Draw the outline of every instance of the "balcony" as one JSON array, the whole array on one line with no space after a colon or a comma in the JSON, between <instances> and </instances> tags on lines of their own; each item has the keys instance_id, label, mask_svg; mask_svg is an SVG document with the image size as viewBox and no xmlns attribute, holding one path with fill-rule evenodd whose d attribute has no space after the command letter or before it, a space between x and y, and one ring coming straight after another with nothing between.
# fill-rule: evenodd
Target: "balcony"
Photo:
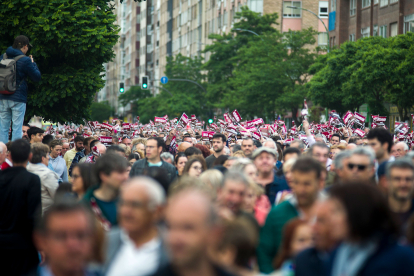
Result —
<instances>
[{"instance_id":1,"label":"balcony","mask_svg":"<svg viewBox=\"0 0 414 276\"><path fill-rule=\"evenodd\" d=\"M153 53L153 44L147 44L147 54L151 53L152 51Z\"/></svg>"}]
</instances>

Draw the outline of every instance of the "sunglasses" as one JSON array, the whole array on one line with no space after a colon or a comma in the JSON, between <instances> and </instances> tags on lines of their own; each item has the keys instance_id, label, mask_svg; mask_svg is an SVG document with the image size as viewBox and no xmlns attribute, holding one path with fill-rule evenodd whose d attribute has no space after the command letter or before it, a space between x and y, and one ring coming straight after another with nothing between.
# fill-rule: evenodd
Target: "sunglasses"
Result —
<instances>
[{"instance_id":1,"label":"sunglasses","mask_svg":"<svg viewBox=\"0 0 414 276\"><path fill-rule=\"evenodd\" d=\"M369 165L365 165L355 164L349 163L348 166L349 169L352 170L355 168L353 167L357 167L358 171L364 171L368 166Z\"/></svg>"}]
</instances>

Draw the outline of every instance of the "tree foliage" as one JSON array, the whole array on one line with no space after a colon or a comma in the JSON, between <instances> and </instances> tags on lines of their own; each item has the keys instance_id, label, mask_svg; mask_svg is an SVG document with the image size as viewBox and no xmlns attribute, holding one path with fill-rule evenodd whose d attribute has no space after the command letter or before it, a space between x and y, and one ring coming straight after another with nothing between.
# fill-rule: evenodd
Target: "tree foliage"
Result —
<instances>
[{"instance_id":1,"label":"tree foliage","mask_svg":"<svg viewBox=\"0 0 414 276\"><path fill-rule=\"evenodd\" d=\"M101 75L104 71L103 64L109 61L114 57L113 48L118 39L119 27L115 25L116 17L109 1L103 0L4 0L0 6L0 18L2 25L0 32L0 49L2 53L10 46L17 35L27 35L34 46L30 53L34 58L42 74L42 80L38 83L29 83L28 103L26 114L27 119L34 115L41 116L46 120L57 122L82 122L82 119L90 116L90 106L94 96L104 85Z\"/></svg>"},{"instance_id":2,"label":"tree foliage","mask_svg":"<svg viewBox=\"0 0 414 276\"><path fill-rule=\"evenodd\" d=\"M108 103L109 102L93 102L91 105L91 120L100 122L108 120L112 116L114 111Z\"/></svg>"}]
</instances>

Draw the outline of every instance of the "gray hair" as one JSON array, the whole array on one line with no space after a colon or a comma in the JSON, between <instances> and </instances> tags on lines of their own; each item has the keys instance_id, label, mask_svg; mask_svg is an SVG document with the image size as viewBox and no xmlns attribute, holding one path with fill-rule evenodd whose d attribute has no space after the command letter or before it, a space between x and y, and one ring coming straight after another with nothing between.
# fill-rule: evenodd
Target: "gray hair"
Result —
<instances>
[{"instance_id":1,"label":"gray hair","mask_svg":"<svg viewBox=\"0 0 414 276\"><path fill-rule=\"evenodd\" d=\"M163 159L169 159L173 162L171 163L174 163L174 157L171 153L167 152L164 152L159 156Z\"/></svg>"},{"instance_id":2,"label":"gray hair","mask_svg":"<svg viewBox=\"0 0 414 276\"><path fill-rule=\"evenodd\" d=\"M402 157L404 158L396 159L396 160L392 162L388 162L386 168L386 177L389 179L391 177L390 173L393 168L408 169L412 171L414 174L414 167L413 163L411 159L406 157Z\"/></svg>"},{"instance_id":3,"label":"gray hair","mask_svg":"<svg viewBox=\"0 0 414 276\"><path fill-rule=\"evenodd\" d=\"M370 165L372 165L373 166L375 162L375 154L371 147L358 147L351 151L351 155L363 155L368 157L369 159Z\"/></svg>"},{"instance_id":4,"label":"gray hair","mask_svg":"<svg viewBox=\"0 0 414 276\"><path fill-rule=\"evenodd\" d=\"M292 141L291 144L293 143L297 143L299 144L298 148L301 150L305 149L306 146L305 145L303 141L299 139L296 139Z\"/></svg>"},{"instance_id":5,"label":"gray hair","mask_svg":"<svg viewBox=\"0 0 414 276\"><path fill-rule=\"evenodd\" d=\"M237 170L230 169L224 176L221 187L222 188L224 187L226 182L229 181L235 182L239 182L243 184L247 187L249 186L249 181L245 174L244 173Z\"/></svg>"},{"instance_id":6,"label":"gray hair","mask_svg":"<svg viewBox=\"0 0 414 276\"><path fill-rule=\"evenodd\" d=\"M399 142L395 144L397 145L399 144L403 144L404 146L404 150L407 151L409 150L409 148L407 144L408 143L406 143L402 141Z\"/></svg>"},{"instance_id":7,"label":"gray hair","mask_svg":"<svg viewBox=\"0 0 414 276\"><path fill-rule=\"evenodd\" d=\"M266 143L270 143L275 147L273 148L277 150L277 146L273 139L268 139L264 142L263 146L265 146Z\"/></svg>"},{"instance_id":8,"label":"gray hair","mask_svg":"<svg viewBox=\"0 0 414 276\"><path fill-rule=\"evenodd\" d=\"M327 149L329 153L329 148L326 144L318 142L313 144L312 144L308 151L308 155L309 153L310 157L313 153L313 149L316 147L323 148L323 149Z\"/></svg>"},{"instance_id":9,"label":"gray hair","mask_svg":"<svg viewBox=\"0 0 414 276\"><path fill-rule=\"evenodd\" d=\"M2 142L0 142L0 154L3 154L4 153L4 149L6 149L7 152L7 148L6 145Z\"/></svg>"},{"instance_id":10,"label":"gray hair","mask_svg":"<svg viewBox=\"0 0 414 276\"><path fill-rule=\"evenodd\" d=\"M164 205L166 200L165 192L161 185L156 181L151 178L143 176L138 176L140 177L134 177L129 180L125 186L125 187L132 186L140 186L145 188L147 192L147 194L149 198L148 208L152 210L154 210L158 207Z\"/></svg>"},{"instance_id":11,"label":"gray hair","mask_svg":"<svg viewBox=\"0 0 414 276\"><path fill-rule=\"evenodd\" d=\"M248 158L238 158L234 163L231 168L231 170L235 171L244 172L245 169L247 165L253 164L253 162Z\"/></svg>"},{"instance_id":12,"label":"gray hair","mask_svg":"<svg viewBox=\"0 0 414 276\"><path fill-rule=\"evenodd\" d=\"M409 151L405 156L405 157L410 158L412 158L413 160L414 156L414 151Z\"/></svg>"},{"instance_id":13,"label":"gray hair","mask_svg":"<svg viewBox=\"0 0 414 276\"><path fill-rule=\"evenodd\" d=\"M339 169L342 170L343 168L343 161L351 156L351 151L347 150L345 150L336 154L334 159L333 162L335 169Z\"/></svg>"},{"instance_id":14,"label":"gray hair","mask_svg":"<svg viewBox=\"0 0 414 276\"><path fill-rule=\"evenodd\" d=\"M225 155L230 155L230 150L226 145L224 148Z\"/></svg>"}]
</instances>

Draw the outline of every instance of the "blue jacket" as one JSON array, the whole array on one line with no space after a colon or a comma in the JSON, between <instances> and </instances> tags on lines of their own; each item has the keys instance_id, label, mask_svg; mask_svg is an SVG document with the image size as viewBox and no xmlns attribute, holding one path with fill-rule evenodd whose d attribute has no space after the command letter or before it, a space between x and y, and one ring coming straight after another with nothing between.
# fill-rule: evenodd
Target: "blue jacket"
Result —
<instances>
[{"instance_id":1,"label":"blue jacket","mask_svg":"<svg viewBox=\"0 0 414 276\"><path fill-rule=\"evenodd\" d=\"M6 99L9 100L26 103L27 101L28 86L25 78L29 77L33 81L38 83L41 79L41 74L36 64L31 61L30 57L23 57L17 61L17 84L18 88L15 93L10 95L6 95L0 94L0 100ZM6 52L8 58L13 58L20 55L24 55L22 51L9 47ZM0 62L3 58L3 54L0 55Z\"/></svg>"}]
</instances>

